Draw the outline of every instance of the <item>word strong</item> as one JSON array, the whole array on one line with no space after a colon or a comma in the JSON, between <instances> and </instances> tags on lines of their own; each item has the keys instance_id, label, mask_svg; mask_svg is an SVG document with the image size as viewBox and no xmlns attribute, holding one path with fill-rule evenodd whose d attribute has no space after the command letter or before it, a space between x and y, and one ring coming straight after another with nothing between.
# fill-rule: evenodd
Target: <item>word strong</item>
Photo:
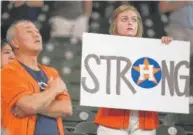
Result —
<instances>
[{"instance_id":1,"label":"word strong","mask_svg":"<svg viewBox=\"0 0 193 135\"><path fill-rule=\"evenodd\" d=\"M137 92L135 88L137 88L132 85L131 81L134 81L136 85L140 86L141 88L144 83L149 84L149 82L155 85L152 87L154 87L158 84L161 79L161 93L162 96L166 95L166 92L168 89L170 97L175 95L180 96L188 96L189 86L189 75L178 75L179 73L180 68L184 66L189 69L189 62L185 61L181 61L177 63L173 62L175 61L170 61L168 65L165 60L161 61L161 68L158 68L153 65L149 63L147 59L145 59L143 64L139 64L133 63L133 67L130 59L125 57L115 56L98 56L94 54L88 54L85 58L83 62L84 62L84 66L94 84L94 88L89 88L86 82L87 78L86 77L82 77L81 79L81 83L82 87L85 91L93 94L98 92L100 89L100 81L97 79L96 74L98 73L93 72L93 71L89 63L89 62L92 58L96 62L96 66L100 66L102 64L101 61L103 60L107 61L105 62L107 68L106 75L106 94L111 94L111 72L112 60L116 61L116 92L117 96L121 94L121 81L122 81L127 85L128 89L129 90L134 94ZM178 83L179 79L183 79L185 83L184 88L180 87L180 89ZM132 71L132 79L128 79L130 78L125 76L131 69ZM126 63L124 68L122 70L121 65L122 61ZM160 76L155 76L158 72ZM142 87L144 88L151 88L149 87ZM145 81L150 81L146 83Z\"/></svg>"},{"instance_id":2,"label":"word strong","mask_svg":"<svg viewBox=\"0 0 193 135\"><path fill-rule=\"evenodd\" d=\"M85 68L92 79L95 85L94 89L93 87L92 89L87 87L86 82L86 77L82 77L82 79L81 83L84 90L90 93L94 93L98 92L98 91L100 87L99 81L96 77L95 73L93 73L93 72L89 65L89 60L91 59L95 59L97 64L99 65L101 64L101 60L106 60L107 67L106 82L106 93L109 94L111 93L110 89L110 85L111 67L111 60L116 60L117 62L116 82L116 94L119 95L120 95L120 84L121 78L125 83L134 95L136 92L135 88L133 87L128 79L125 75L129 70L131 66L131 61L127 58L123 57L111 56L98 56L94 54L90 54L88 55L87 55L84 61L84 64ZM120 64L121 66L121 61L123 61L127 63L123 70L121 72Z\"/></svg>"}]
</instances>

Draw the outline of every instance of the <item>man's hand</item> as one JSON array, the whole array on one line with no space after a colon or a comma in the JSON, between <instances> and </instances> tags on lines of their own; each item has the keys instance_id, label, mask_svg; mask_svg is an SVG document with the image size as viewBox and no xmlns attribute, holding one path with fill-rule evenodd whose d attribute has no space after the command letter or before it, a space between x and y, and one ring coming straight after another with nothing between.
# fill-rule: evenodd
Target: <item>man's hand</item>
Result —
<instances>
[{"instance_id":1,"label":"man's hand","mask_svg":"<svg viewBox=\"0 0 193 135\"><path fill-rule=\"evenodd\" d=\"M66 90L66 85L59 77L55 79L51 79L48 83L47 89L54 91L56 95L60 94L65 91L63 90Z\"/></svg>"},{"instance_id":2,"label":"man's hand","mask_svg":"<svg viewBox=\"0 0 193 135\"><path fill-rule=\"evenodd\" d=\"M13 107L11 111L13 115L20 118L29 116L27 115L20 109L16 106L14 107Z\"/></svg>"}]
</instances>

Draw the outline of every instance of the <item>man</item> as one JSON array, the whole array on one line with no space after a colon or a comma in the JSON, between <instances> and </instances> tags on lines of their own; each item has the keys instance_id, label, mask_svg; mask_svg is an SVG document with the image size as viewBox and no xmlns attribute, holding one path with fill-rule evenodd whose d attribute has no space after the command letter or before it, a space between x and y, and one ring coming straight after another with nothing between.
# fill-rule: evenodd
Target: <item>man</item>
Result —
<instances>
[{"instance_id":1,"label":"man","mask_svg":"<svg viewBox=\"0 0 193 135\"><path fill-rule=\"evenodd\" d=\"M53 5L53 9L51 11L51 17L49 21L51 25L51 37L71 37L71 36L78 39L78 40L82 40L82 33L88 31L88 27L89 19L92 13L92 1L90 0L85 0L83 1L54 1Z\"/></svg>"},{"instance_id":2,"label":"man","mask_svg":"<svg viewBox=\"0 0 193 135\"><path fill-rule=\"evenodd\" d=\"M68 116L72 115L72 107L70 98L66 90L65 84L60 78L56 70L53 68L39 64L37 61L39 53L42 51L42 38L38 30L32 22L25 20L21 20L11 25L7 32L7 40L11 45L13 47L16 59L11 62L3 68L1 72L2 76L2 127L7 131L9 135L64 135L63 126L61 116Z\"/></svg>"}]
</instances>

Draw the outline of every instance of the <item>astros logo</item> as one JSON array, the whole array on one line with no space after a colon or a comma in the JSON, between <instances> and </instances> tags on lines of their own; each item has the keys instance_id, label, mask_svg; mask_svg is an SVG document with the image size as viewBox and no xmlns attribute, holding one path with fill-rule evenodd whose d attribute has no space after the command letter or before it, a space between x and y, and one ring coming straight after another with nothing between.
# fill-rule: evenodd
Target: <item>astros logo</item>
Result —
<instances>
[{"instance_id":1,"label":"astros logo","mask_svg":"<svg viewBox=\"0 0 193 135\"><path fill-rule=\"evenodd\" d=\"M134 63L132 67L131 74L133 81L139 86L143 88L152 88L159 84L160 81L162 76L161 69L158 63L154 60L150 58L146 57L138 59L135 63Z\"/></svg>"}]
</instances>

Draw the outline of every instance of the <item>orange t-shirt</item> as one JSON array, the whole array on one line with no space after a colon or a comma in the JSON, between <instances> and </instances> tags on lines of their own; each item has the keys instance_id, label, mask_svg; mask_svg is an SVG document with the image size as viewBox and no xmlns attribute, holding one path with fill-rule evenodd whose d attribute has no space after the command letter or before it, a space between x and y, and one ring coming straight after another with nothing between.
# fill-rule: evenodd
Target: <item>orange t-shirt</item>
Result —
<instances>
[{"instance_id":1,"label":"orange t-shirt","mask_svg":"<svg viewBox=\"0 0 193 135\"><path fill-rule=\"evenodd\" d=\"M4 128L9 134L10 135L33 135L35 129L36 115L22 118L17 117L12 114L11 110L16 103L20 99L24 96L29 95L35 93L39 93L40 91L39 85L37 83L25 69L20 64L17 60L13 60L1 70L2 80L2 91L1 95L2 101L1 99L2 115L1 120L2 128ZM41 65L39 65L42 70L44 71L48 78L48 79L52 77L55 78L59 76L56 70L53 68L47 66ZM62 120L62 118L57 118L57 124L58 130L60 135L64 135L63 125ZM65 93L59 95L56 99L59 100L71 100L69 95L66 91Z\"/></svg>"}]
</instances>

